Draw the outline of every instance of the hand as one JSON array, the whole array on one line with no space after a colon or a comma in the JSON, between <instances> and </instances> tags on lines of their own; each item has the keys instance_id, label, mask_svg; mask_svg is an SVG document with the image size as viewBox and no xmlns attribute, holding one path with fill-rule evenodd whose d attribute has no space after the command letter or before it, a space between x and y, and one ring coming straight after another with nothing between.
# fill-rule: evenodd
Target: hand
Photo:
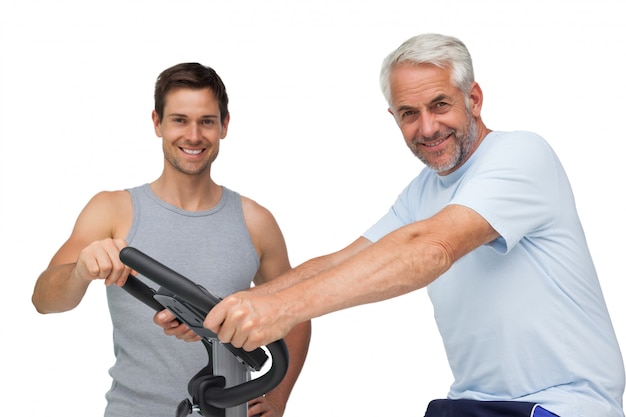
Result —
<instances>
[{"instance_id":1,"label":"hand","mask_svg":"<svg viewBox=\"0 0 626 417\"><path fill-rule=\"evenodd\" d=\"M107 238L103 240L93 242L82 250L79 255L74 272L82 279L90 281L101 279L105 280L105 285L109 286L115 284L119 286L123 286L132 270L131 268L122 263L119 257L120 250L128 245L124 240Z\"/></svg>"},{"instance_id":2,"label":"hand","mask_svg":"<svg viewBox=\"0 0 626 417\"><path fill-rule=\"evenodd\" d=\"M186 325L178 321L173 313L166 309L156 313L153 319L154 323L160 326L164 329L164 333L169 336L174 336L181 340L188 342L192 342L201 340L201 337L199 336Z\"/></svg>"},{"instance_id":3,"label":"hand","mask_svg":"<svg viewBox=\"0 0 626 417\"><path fill-rule=\"evenodd\" d=\"M257 416L262 417L280 417L283 415L283 411L281 411L279 406L267 396L263 396L252 400L248 402L248 417L253 417Z\"/></svg>"},{"instance_id":4,"label":"hand","mask_svg":"<svg viewBox=\"0 0 626 417\"><path fill-rule=\"evenodd\" d=\"M296 323L293 317L289 314L285 303L281 302L277 294L264 295L254 291L241 291L226 297L211 310L205 319L203 325L218 335L219 340L224 343L230 343L234 346L249 351L268 344L284 337Z\"/></svg>"}]
</instances>

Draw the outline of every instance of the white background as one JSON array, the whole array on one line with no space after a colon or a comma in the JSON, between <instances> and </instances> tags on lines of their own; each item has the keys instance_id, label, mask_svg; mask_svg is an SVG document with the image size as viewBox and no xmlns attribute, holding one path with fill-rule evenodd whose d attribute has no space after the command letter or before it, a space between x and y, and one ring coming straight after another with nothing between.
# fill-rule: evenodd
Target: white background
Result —
<instances>
[{"instance_id":1,"label":"white background","mask_svg":"<svg viewBox=\"0 0 626 417\"><path fill-rule=\"evenodd\" d=\"M392 0L350 1L72 1L0 0L0 233L2 240L0 267L4 295L0 415L101 416L112 362L111 329L102 285L92 285L81 305L69 313L41 316L29 302L35 280L68 235L80 210L95 192L130 187L154 180L163 168L160 141L153 133L150 118L154 80L163 69L182 61L197 61L215 68L226 83L231 101L231 127L213 171L217 181L258 201L274 213L286 237L292 264L341 248L353 240L384 213L400 191L423 167L406 148L378 88L378 68L385 55L409 37L425 31L456 35L467 44L474 59L476 77L485 94L483 117L489 129L537 131L553 145L568 171L620 344L626 349L624 246L624 120L626 33L621 1L396 1ZM286 416L422 416L429 399L445 396L451 379L425 290L384 302L316 318L309 358L287 408Z\"/></svg>"}]
</instances>

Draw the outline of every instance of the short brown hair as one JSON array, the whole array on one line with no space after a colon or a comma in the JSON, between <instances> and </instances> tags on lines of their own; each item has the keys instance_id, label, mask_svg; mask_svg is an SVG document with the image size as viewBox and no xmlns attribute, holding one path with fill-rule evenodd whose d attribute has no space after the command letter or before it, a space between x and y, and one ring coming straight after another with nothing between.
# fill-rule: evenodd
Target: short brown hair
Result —
<instances>
[{"instance_id":1,"label":"short brown hair","mask_svg":"<svg viewBox=\"0 0 626 417\"><path fill-rule=\"evenodd\" d=\"M155 86L154 98L155 102L155 110L160 120L162 121L165 104L165 99L170 90L181 87L186 88L197 89L210 88L214 93L218 102L220 113L221 122L223 123L228 115L228 97L225 86L218 74L212 68L196 63L181 63L164 70L158 77Z\"/></svg>"}]
</instances>

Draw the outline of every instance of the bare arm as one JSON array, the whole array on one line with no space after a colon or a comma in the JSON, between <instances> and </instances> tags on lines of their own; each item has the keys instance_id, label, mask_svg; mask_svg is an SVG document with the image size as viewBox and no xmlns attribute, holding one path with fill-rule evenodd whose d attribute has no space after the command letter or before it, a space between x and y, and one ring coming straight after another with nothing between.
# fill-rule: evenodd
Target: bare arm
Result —
<instances>
[{"instance_id":1,"label":"bare arm","mask_svg":"<svg viewBox=\"0 0 626 417\"><path fill-rule=\"evenodd\" d=\"M335 311L362 304L380 301L401 295L426 286L450 268L455 261L476 248L497 238L497 232L477 213L463 206L448 206L431 218L402 227L374 244L368 245L362 237L340 252L311 262L318 264L326 262L317 274L308 262L290 272L284 280L292 285L267 294L256 294L252 292L237 293L227 298L210 312L205 321L205 326L216 332L221 340L250 350L282 337L296 324Z\"/></svg>"},{"instance_id":2,"label":"bare arm","mask_svg":"<svg viewBox=\"0 0 626 417\"><path fill-rule=\"evenodd\" d=\"M256 288L261 288L272 283L276 278L290 269L287 249L283 235L275 219L269 211L250 200L243 198L244 216L254 244L260 256L260 266L254 281ZM280 416L284 414L288 399L304 364L308 351L311 332L311 324L309 320L305 320L294 327L284 338L290 357L288 371L281 383L264 397L249 402L249 415Z\"/></svg>"},{"instance_id":3,"label":"bare arm","mask_svg":"<svg viewBox=\"0 0 626 417\"><path fill-rule=\"evenodd\" d=\"M408 225L386 236L376 243L365 248L336 266L317 275L315 279L302 282L283 291L281 295L288 299L299 293L304 293L308 295L306 304L299 303L288 306L298 320L302 317L316 317L335 311L363 304L386 300L425 287L445 272L461 257L480 246L498 238L497 232L477 213L463 206L448 206L431 218Z\"/></svg>"},{"instance_id":4,"label":"bare arm","mask_svg":"<svg viewBox=\"0 0 626 417\"><path fill-rule=\"evenodd\" d=\"M272 294L290 287L302 281L318 275L324 271L336 266L345 261L353 255L371 244L367 239L359 238L347 247L337 252L330 254L313 258L286 272L269 282L254 288L250 291L256 294L263 294L267 295Z\"/></svg>"},{"instance_id":5,"label":"bare arm","mask_svg":"<svg viewBox=\"0 0 626 417\"><path fill-rule=\"evenodd\" d=\"M53 257L48 267L39 277L35 285L32 297L32 302L39 313L61 312L73 309L80 303L90 283L100 278L108 285L114 284L123 285L130 271L119 259L119 251L127 244L119 237L125 235L132 216L130 197L123 191L100 193L93 197L80 214L69 238Z\"/></svg>"}]
</instances>

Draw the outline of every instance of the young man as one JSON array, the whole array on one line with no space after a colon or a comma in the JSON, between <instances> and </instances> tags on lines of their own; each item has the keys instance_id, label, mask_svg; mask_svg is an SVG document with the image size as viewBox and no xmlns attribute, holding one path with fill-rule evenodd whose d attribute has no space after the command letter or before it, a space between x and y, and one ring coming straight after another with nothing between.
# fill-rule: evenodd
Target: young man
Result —
<instances>
[{"instance_id":1,"label":"young man","mask_svg":"<svg viewBox=\"0 0 626 417\"><path fill-rule=\"evenodd\" d=\"M211 177L211 165L218 155L220 141L226 137L229 123L228 98L223 82L213 69L196 63L183 63L165 70L158 77L155 88L155 108L152 115L156 135L162 139L164 166L161 176L151 183L126 190L97 193L80 213L70 237L57 252L35 285L32 302L40 313L63 312L77 307L91 282L100 281L107 285L107 294L113 326L113 340L116 360L110 371L113 381L107 395L106 417L171 417L182 399L188 397L187 383L207 362L207 353L202 343L184 343L176 339L199 340L189 328L178 323L167 309L154 316L154 321L165 329L166 336L161 328L150 323L154 312L121 289L131 271L119 259L119 251L127 245L133 246L221 297L236 291L265 283L290 269L286 246L280 229L270 212L252 200L217 184ZM249 402L249 414L267 417L282 416L288 398L306 357L310 335L310 323L304 323L285 337L290 355L289 370L282 383L268 395ZM225 349L215 343L214 348Z\"/></svg>"},{"instance_id":2,"label":"young man","mask_svg":"<svg viewBox=\"0 0 626 417\"><path fill-rule=\"evenodd\" d=\"M559 160L545 140L533 133L490 131L481 118L483 93L474 79L471 58L464 44L455 38L430 33L409 39L383 61L381 87L408 147L427 167L406 187L388 213L348 247L335 253L308 261L266 286L228 296L209 313L204 323L225 342L251 349L282 337L296 324L344 308L387 299L427 286L454 378L447 400L432 401L425 416L562 416L623 417L624 364L576 210L571 188Z\"/></svg>"}]
</instances>

